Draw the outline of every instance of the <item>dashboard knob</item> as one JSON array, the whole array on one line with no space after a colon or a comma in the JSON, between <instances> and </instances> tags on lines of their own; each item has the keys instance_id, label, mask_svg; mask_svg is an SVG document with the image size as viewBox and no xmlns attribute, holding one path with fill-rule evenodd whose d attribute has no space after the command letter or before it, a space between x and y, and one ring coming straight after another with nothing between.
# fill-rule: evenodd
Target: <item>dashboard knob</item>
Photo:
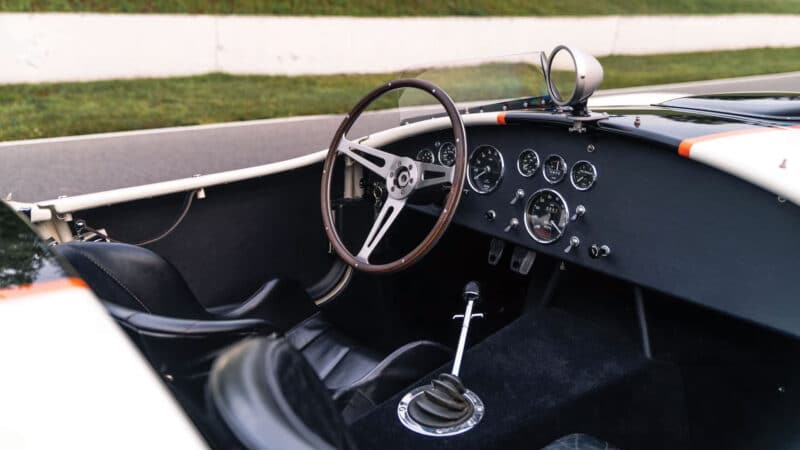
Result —
<instances>
[{"instance_id":1,"label":"dashboard knob","mask_svg":"<svg viewBox=\"0 0 800 450\"><path fill-rule=\"evenodd\" d=\"M504 231L507 232L514 230L519 226L519 220L515 217L510 220L508 225L505 227Z\"/></svg>"},{"instance_id":2,"label":"dashboard knob","mask_svg":"<svg viewBox=\"0 0 800 450\"><path fill-rule=\"evenodd\" d=\"M516 204L519 200L523 199L525 195L525 191L524 190L520 188L521 189L517 189L514 196L510 202L511 205Z\"/></svg>"},{"instance_id":3,"label":"dashboard knob","mask_svg":"<svg viewBox=\"0 0 800 450\"><path fill-rule=\"evenodd\" d=\"M586 208L584 205L580 204L576 206L575 212L571 218L570 217L570 221L576 221L578 218L583 216L586 212Z\"/></svg>"},{"instance_id":4,"label":"dashboard knob","mask_svg":"<svg viewBox=\"0 0 800 450\"><path fill-rule=\"evenodd\" d=\"M590 257L595 259L608 256L611 252L611 248L607 245L603 245L593 244L589 249L589 253Z\"/></svg>"},{"instance_id":5,"label":"dashboard knob","mask_svg":"<svg viewBox=\"0 0 800 450\"><path fill-rule=\"evenodd\" d=\"M578 247L580 244L580 239L576 236L572 236L569 241L569 245L565 248L564 253L570 253L570 251L574 248Z\"/></svg>"}]
</instances>

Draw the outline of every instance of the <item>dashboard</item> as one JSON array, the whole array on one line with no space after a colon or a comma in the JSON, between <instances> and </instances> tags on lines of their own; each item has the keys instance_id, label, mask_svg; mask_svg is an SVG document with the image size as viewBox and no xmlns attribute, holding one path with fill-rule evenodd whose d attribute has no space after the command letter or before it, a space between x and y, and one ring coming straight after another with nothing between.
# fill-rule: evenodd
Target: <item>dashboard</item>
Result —
<instances>
[{"instance_id":1,"label":"dashboard","mask_svg":"<svg viewBox=\"0 0 800 450\"><path fill-rule=\"evenodd\" d=\"M800 335L800 285L796 283L793 268L800 253L800 239L786 240L800 229L800 217L794 204L779 201L773 194L730 175L679 156L676 151L665 144L622 135L611 130L596 129L583 133L572 133L563 125L543 123L468 127L469 161L465 191L453 222L492 237L492 242L486 250L489 264L508 264L511 271L524 273L525 263L539 252L696 303ZM452 133L448 130L419 134L383 147L386 151L430 162L452 164ZM409 205L426 214L439 215L438 204Z\"/></svg>"}]
</instances>

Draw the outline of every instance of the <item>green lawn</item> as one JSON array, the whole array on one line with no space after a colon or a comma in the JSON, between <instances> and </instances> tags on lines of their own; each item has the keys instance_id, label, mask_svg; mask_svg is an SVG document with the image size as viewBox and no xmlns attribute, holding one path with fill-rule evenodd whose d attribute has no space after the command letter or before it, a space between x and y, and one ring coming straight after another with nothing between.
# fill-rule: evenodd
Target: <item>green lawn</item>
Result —
<instances>
[{"instance_id":1,"label":"green lawn","mask_svg":"<svg viewBox=\"0 0 800 450\"><path fill-rule=\"evenodd\" d=\"M346 112L364 94L382 82L395 78L398 74L311 76L290 77L278 76L235 76L223 74L212 74L203 76L159 79L124 80L79 83L22 84L0 86L0 140L8 140L244 120L313 114ZM800 70L800 48L786 48L706 53L642 56L613 56L600 59L605 69L605 80L601 87L606 89L640 85L752 75ZM448 72L447 78L458 81L449 89L455 98L462 100L500 96L510 96L542 91L532 67L493 65ZM394 107L397 103L396 99L385 99L378 107ZM517 70L515 77L491 76L498 71L507 72ZM537 87L523 86L529 81Z\"/></svg>"},{"instance_id":2,"label":"green lawn","mask_svg":"<svg viewBox=\"0 0 800 450\"><path fill-rule=\"evenodd\" d=\"M0 11L28 12L32 11L152 13L225 14L328 15L377 16L430 16L453 15L478 16L519 16L673 14L765 13L800 14L800 0L598 0L594 1L574 0L452 0L443 1L423 0L330 0L316 1L291 0L0 0Z\"/></svg>"}]
</instances>

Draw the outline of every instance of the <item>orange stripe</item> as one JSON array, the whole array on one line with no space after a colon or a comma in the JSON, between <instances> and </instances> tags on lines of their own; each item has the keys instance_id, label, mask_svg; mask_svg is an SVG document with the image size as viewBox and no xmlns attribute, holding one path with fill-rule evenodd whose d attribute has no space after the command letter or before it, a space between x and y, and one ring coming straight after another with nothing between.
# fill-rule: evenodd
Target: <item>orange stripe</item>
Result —
<instances>
[{"instance_id":1,"label":"orange stripe","mask_svg":"<svg viewBox=\"0 0 800 450\"><path fill-rule=\"evenodd\" d=\"M763 127L761 128L751 128L712 134L691 138L684 140L679 144L678 153L681 156L689 158L690 157L691 149L694 144L699 142L722 138L733 136L757 133L776 130L776 128L768 127Z\"/></svg>"},{"instance_id":2,"label":"orange stripe","mask_svg":"<svg viewBox=\"0 0 800 450\"><path fill-rule=\"evenodd\" d=\"M77 288L88 288L85 282L79 278L73 277L23 285L9 288L0 289L0 300L4 300L62 290Z\"/></svg>"},{"instance_id":3,"label":"orange stripe","mask_svg":"<svg viewBox=\"0 0 800 450\"><path fill-rule=\"evenodd\" d=\"M506 113L504 112L502 113L498 113L497 118L497 123L501 125L506 125L506 119L505 121Z\"/></svg>"}]
</instances>

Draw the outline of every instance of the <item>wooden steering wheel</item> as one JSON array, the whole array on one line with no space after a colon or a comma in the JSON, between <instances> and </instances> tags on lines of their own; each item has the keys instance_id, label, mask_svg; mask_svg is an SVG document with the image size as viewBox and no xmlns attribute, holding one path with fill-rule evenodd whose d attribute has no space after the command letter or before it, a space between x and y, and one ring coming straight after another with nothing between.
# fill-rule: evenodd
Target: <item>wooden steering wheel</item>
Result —
<instances>
[{"instance_id":1,"label":"wooden steering wheel","mask_svg":"<svg viewBox=\"0 0 800 450\"><path fill-rule=\"evenodd\" d=\"M402 270L414 264L427 254L443 235L453 218L462 195L467 165L467 143L464 125L458 110L449 95L432 83L417 79L399 79L380 86L361 99L341 123L331 143L323 166L321 190L321 203L323 223L328 238L339 257L355 269L373 273L390 273ZM348 140L345 135L367 107L385 93L402 88L415 88L429 93L443 106L450 120L455 139L456 157L453 167L417 161L411 158L398 156L366 145ZM385 180L387 197L361 249L354 255L345 247L334 225L330 194L333 170L336 159L340 154L345 155ZM385 264L373 264L369 262L370 256L404 207L408 198L415 190L443 183L451 183L451 187L436 223L420 244L403 257Z\"/></svg>"}]
</instances>

